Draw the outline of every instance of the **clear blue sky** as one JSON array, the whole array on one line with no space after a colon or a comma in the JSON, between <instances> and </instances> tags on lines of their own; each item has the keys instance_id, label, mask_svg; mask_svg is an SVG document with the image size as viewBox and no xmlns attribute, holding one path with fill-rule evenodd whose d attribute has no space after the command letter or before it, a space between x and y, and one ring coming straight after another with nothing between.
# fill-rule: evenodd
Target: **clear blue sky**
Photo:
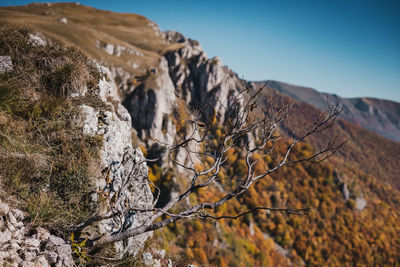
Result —
<instances>
[{"instance_id":1,"label":"clear blue sky","mask_svg":"<svg viewBox=\"0 0 400 267\"><path fill-rule=\"evenodd\" d=\"M251 80L262 80L271 79L314 88L320 91L334 93L346 97L358 97L362 96L388 99L400 102L400 1L394 0L324 1L301 0L247 1L196 1L188 0L180 1L172 0L108 1L81 1L82 4L89 5L100 9L141 14L156 22L164 30L178 30L186 36L198 40L210 57L219 56L222 61L242 77ZM17 5L29 3L29 1L7 0L0 0L1 5Z\"/></svg>"}]
</instances>

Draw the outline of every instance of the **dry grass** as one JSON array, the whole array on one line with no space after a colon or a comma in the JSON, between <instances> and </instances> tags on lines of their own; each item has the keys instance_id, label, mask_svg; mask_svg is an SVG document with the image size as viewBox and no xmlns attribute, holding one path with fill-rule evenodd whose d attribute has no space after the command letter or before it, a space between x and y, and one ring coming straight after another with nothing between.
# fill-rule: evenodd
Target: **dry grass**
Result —
<instances>
[{"instance_id":1,"label":"dry grass","mask_svg":"<svg viewBox=\"0 0 400 267\"><path fill-rule=\"evenodd\" d=\"M76 104L66 97L71 93L79 91L83 87L91 88L97 83L99 76L96 69L85 56L75 49L65 47L54 41L52 45L44 47L29 45L28 28L12 26L4 22L0 22L0 55L11 55L14 71L0 75L0 171L1 183L5 189L0 197L14 197L18 202L20 207L29 213L32 224L46 226L60 234L69 225L83 220L90 212L88 197L90 192L90 175L94 174L93 168L101 142L100 138L83 136L81 131L72 121L76 113Z\"/></svg>"},{"instance_id":2,"label":"dry grass","mask_svg":"<svg viewBox=\"0 0 400 267\"><path fill-rule=\"evenodd\" d=\"M58 3L49 5L45 4L31 4L26 6L8 7L4 7L0 8L0 18L12 23L29 25L32 30L39 31L46 35L58 40L67 45L73 45L81 49L90 57L104 63L109 66L121 67L135 75L143 75L145 70L156 66L162 52L168 45L164 43L163 38L155 33L149 25L150 21L146 18L140 15L120 13L99 10L89 7L73 4L75 3ZM132 55L126 53L119 57L107 54L105 51L96 47L97 40L116 45L124 46L135 50L143 54L143 57ZM69 20L67 24L57 22L60 17L65 17ZM132 68L129 62L137 63L140 67L136 69Z\"/></svg>"}]
</instances>

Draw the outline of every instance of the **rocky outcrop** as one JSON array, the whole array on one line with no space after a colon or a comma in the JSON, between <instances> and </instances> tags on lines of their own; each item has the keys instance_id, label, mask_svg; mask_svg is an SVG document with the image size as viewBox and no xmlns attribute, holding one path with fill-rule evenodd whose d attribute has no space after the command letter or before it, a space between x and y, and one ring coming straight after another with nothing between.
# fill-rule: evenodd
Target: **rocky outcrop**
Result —
<instances>
[{"instance_id":1,"label":"rocky outcrop","mask_svg":"<svg viewBox=\"0 0 400 267\"><path fill-rule=\"evenodd\" d=\"M130 55L134 55L138 57L143 57L143 53L142 53L138 51L133 47L128 47L121 45L116 45L98 40L96 42L96 47L105 51L107 54L112 55L119 57L120 57L125 53Z\"/></svg>"},{"instance_id":2,"label":"rocky outcrop","mask_svg":"<svg viewBox=\"0 0 400 267\"><path fill-rule=\"evenodd\" d=\"M152 204L153 197L147 182L147 178L148 172L146 164L136 165L143 159L143 155L139 148L135 149L132 147L131 132L131 118L128 112L120 103L116 93L117 89L114 82L106 79L111 75L108 69L100 66L98 68L102 76L97 89L94 93L104 102L105 106L104 108L85 105L80 106L82 118L81 119L84 134L101 136L103 142L100 152L100 164L99 169L104 171L93 182L94 192L92 196L93 203L100 203L103 196L107 195L108 198L112 198L116 194L120 194L119 202L121 207L117 205L114 209L123 209L122 205L130 203L136 207L145 208ZM110 219L99 222L95 227L91 227L87 233L88 236L102 234L112 234L112 233L138 226L148 217L147 213L129 214L126 218ZM145 241L150 234L146 233L115 244L115 248L117 255L122 256L126 253L136 255L139 250L143 247ZM107 205L98 205L98 213L105 214L110 207Z\"/></svg>"},{"instance_id":3,"label":"rocky outcrop","mask_svg":"<svg viewBox=\"0 0 400 267\"><path fill-rule=\"evenodd\" d=\"M234 72L222 65L221 60L217 57L209 59L200 45L196 40L186 39L182 34L171 31L165 33L166 39L170 42L183 44L179 49L166 52L165 57L168 62L169 74L174 85L176 93L188 104L192 107L201 109L208 118L211 112L217 114L219 120L223 122L230 104L230 98L240 92L242 88L240 80Z\"/></svg>"},{"instance_id":4,"label":"rocky outcrop","mask_svg":"<svg viewBox=\"0 0 400 267\"><path fill-rule=\"evenodd\" d=\"M62 239L52 235L45 229L40 227L33 229L29 228L25 223L26 214L20 210L11 207L5 203L0 201L0 266L32 266L36 267L43 266L74 266L74 262L72 256L71 246Z\"/></svg>"},{"instance_id":5,"label":"rocky outcrop","mask_svg":"<svg viewBox=\"0 0 400 267\"><path fill-rule=\"evenodd\" d=\"M164 142L170 143L177 127L171 120L171 114L173 107L178 101L182 101L189 106L203 114L204 118L212 118L215 113L222 123L227 115L227 110L231 104L231 98L242 90L241 83L236 74L223 65L218 56L209 60L198 41L185 38L182 34L174 31L164 32L165 41L175 48L168 49L160 59L157 67L148 71L147 76L142 78L144 81L136 85L126 86L127 82L121 81L121 90L127 94L123 104L128 110L132 118L132 125L135 129L139 138L143 140L150 138ZM118 80L127 80L133 78L120 70L113 70L113 77L118 76Z\"/></svg>"},{"instance_id":6,"label":"rocky outcrop","mask_svg":"<svg viewBox=\"0 0 400 267\"><path fill-rule=\"evenodd\" d=\"M170 143L172 136L174 133L174 128L169 117L176 100L174 85L171 80L168 73L168 65L166 59L161 57L158 67L153 71L149 73L145 83L143 83L134 89L132 93L127 96L123 103L131 115L132 121L132 125L136 130L139 138L143 139L151 137L152 138L164 142Z\"/></svg>"},{"instance_id":7,"label":"rocky outcrop","mask_svg":"<svg viewBox=\"0 0 400 267\"><path fill-rule=\"evenodd\" d=\"M123 209L122 205L130 204L140 208L145 208L152 204L153 196L147 181L148 170L145 163L138 165L143 159L143 155L139 148L133 148L131 137L131 119L129 114L119 101L115 84L107 78L111 75L107 68L97 66L102 77L99 82L97 87L93 89L82 88L70 95L71 98L84 97L98 98L102 104L88 102L79 106L80 113L73 121L82 127L82 134L98 136L103 141L99 153L99 161L96 166L97 170L91 180L93 191L91 198L94 213L102 214L107 213L110 207L104 204L104 194L110 199L116 194L120 194L119 202L115 204L114 209ZM31 228L25 223L26 216L22 211L10 208L7 204L0 201L0 265L23 266L73 266L74 262L72 256L71 245L61 238L52 235L46 230L42 228ZM133 213L123 218L104 220L87 228L81 237L96 237L103 234L110 235L118 231L124 230L141 225L149 214L143 212L137 214ZM115 257L121 257L127 253L135 255L143 246L150 233L146 233L114 244L115 252Z\"/></svg>"}]
</instances>

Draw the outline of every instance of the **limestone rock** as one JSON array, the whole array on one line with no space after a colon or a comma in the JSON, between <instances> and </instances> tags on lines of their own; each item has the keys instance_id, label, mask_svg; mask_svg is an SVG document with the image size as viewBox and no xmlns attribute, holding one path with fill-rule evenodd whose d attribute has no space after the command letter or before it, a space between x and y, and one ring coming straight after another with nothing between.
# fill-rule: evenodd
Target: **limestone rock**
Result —
<instances>
[{"instance_id":1,"label":"limestone rock","mask_svg":"<svg viewBox=\"0 0 400 267\"><path fill-rule=\"evenodd\" d=\"M46 256L41 256L37 257L34 263L34 267L48 267L50 266L45 257Z\"/></svg>"},{"instance_id":2,"label":"limestone rock","mask_svg":"<svg viewBox=\"0 0 400 267\"><path fill-rule=\"evenodd\" d=\"M33 229L29 229L24 226L23 220L25 216L21 210L10 208L7 204L0 200L0 207L2 207L2 212L7 211L6 216L2 215L1 217L6 221L2 222L8 227L0 229L0 263L6 262L10 264L10 266L31 266L35 267L42 266L50 266L49 261L56 266L74 266L71 248L63 239L53 236L46 230L42 228ZM31 231L36 232L36 234L31 235ZM52 255L52 257L46 258L46 255Z\"/></svg>"},{"instance_id":3,"label":"limestone rock","mask_svg":"<svg viewBox=\"0 0 400 267\"><path fill-rule=\"evenodd\" d=\"M360 196L362 197L357 197L356 200L356 210L358 211L362 211L367 205L367 203L364 197Z\"/></svg>"},{"instance_id":4,"label":"limestone rock","mask_svg":"<svg viewBox=\"0 0 400 267\"><path fill-rule=\"evenodd\" d=\"M0 74L7 72L9 72L13 70L13 67L12 62L10 56L0 56Z\"/></svg>"},{"instance_id":5,"label":"limestone rock","mask_svg":"<svg viewBox=\"0 0 400 267\"><path fill-rule=\"evenodd\" d=\"M151 253L150 252L146 252L142 254L142 261L144 266L155 267L161 267L161 263L160 260L156 259L153 259L153 257Z\"/></svg>"},{"instance_id":6,"label":"limestone rock","mask_svg":"<svg viewBox=\"0 0 400 267\"><path fill-rule=\"evenodd\" d=\"M6 243L11 240L12 236L12 234L10 230L6 229L4 232L0 232L0 244L1 244L4 243L2 244Z\"/></svg>"},{"instance_id":7,"label":"limestone rock","mask_svg":"<svg viewBox=\"0 0 400 267\"><path fill-rule=\"evenodd\" d=\"M142 254L142 256L143 262L147 262L152 260L153 258L151 253L150 252L146 252Z\"/></svg>"},{"instance_id":8,"label":"limestone rock","mask_svg":"<svg viewBox=\"0 0 400 267\"><path fill-rule=\"evenodd\" d=\"M32 238L28 238L30 239L26 239L25 242L24 242L26 246L33 247L39 247L40 243L38 239Z\"/></svg>"},{"instance_id":9,"label":"limestone rock","mask_svg":"<svg viewBox=\"0 0 400 267\"><path fill-rule=\"evenodd\" d=\"M61 18L60 19L59 17L58 22L62 23L67 24L68 22L67 18L63 17Z\"/></svg>"},{"instance_id":10,"label":"limestone rock","mask_svg":"<svg viewBox=\"0 0 400 267\"><path fill-rule=\"evenodd\" d=\"M343 195L343 197L346 201L347 200L350 198L350 192L348 188L346 183L342 183L340 186L340 189Z\"/></svg>"},{"instance_id":11,"label":"limestone rock","mask_svg":"<svg viewBox=\"0 0 400 267\"><path fill-rule=\"evenodd\" d=\"M113 81L109 81L110 71L105 67L97 66L103 77L100 80L97 89L94 93L103 101L108 105L107 109L82 105L80 106L81 112L81 122L84 134L102 136L103 143L99 151L100 159L100 163L99 170L108 169L111 174L112 184L112 188L108 188L103 176L92 181L94 192L108 190L111 197L119 191L128 180L131 182L120 193L122 198L126 199L126 201L140 207L145 207L152 204L153 196L147 181L147 176L148 172L146 164L141 164L135 174L131 173L132 168L135 168L137 163L144 159L141 150L132 148L131 131L131 118L128 112L119 102L117 93L117 89ZM139 226L147 217L148 213L138 213L125 218L121 220L108 219L100 222L92 228L89 232L95 235L99 233L110 234L123 228L125 230L131 227ZM123 256L126 252L136 255L150 234L146 233L114 244L116 252L116 256ZM95 204L98 199L97 193L92 194L92 200ZM99 207L99 213L106 212L105 207ZM121 205L127 202L121 201Z\"/></svg>"},{"instance_id":12,"label":"limestone rock","mask_svg":"<svg viewBox=\"0 0 400 267\"><path fill-rule=\"evenodd\" d=\"M33 46L46 46L47 44L47 40L39 33L33 34L29 33L29 43Z\"/></svg>"},{"instance_id":13,"label":"limestone rock","mask_svg":"<svg viewBox=\"0 0 400 267\"><path fill-rule=\"evenodd\" d=\"M6 215L9 211L9 206L5 203L0 203L0 215Z\"/></svg>"}]
</instances>

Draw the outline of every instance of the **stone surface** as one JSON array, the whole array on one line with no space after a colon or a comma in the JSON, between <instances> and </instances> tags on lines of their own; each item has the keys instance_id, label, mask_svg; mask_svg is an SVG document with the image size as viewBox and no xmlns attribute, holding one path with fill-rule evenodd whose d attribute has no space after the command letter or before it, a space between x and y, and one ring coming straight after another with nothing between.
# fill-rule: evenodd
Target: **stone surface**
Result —
<instances>
[{"instance_id":1,"label":"stone surface","mask_svg":"<svg viewBox=\"0 0 400 267\"><path fill-rule=\"evenodd\" d=\"M125 108L120 104L115 83L107 78L111 76L110 70L101 66L97 66L103 77L100 80L97 89L94 94L107 104L108 108L101 108L84 105L80 105L81 113L81 122L84 134L102 136L103 143L99 153L100 157L99 170L107 169L110 176L112 186L106 183L105 178L107 174L92 181L94 192L107 192L111 198L120 191L120 203L115 205L115 209L124 209L124 203L131 203L137 207L145 207L152 204L153 198L147 179L148 172L146 164L136 165L143 160L143 155L141 151L132 147L131 131L131 117ZM121 219L113 219L105 220L100 222L88 231L94 235L100 234L108 234L140 225L147 217L148 213L137 213ZM150 233L146 233L135 237L130 238L122 242L115 243L116 256L122 256L127 253L136 255L146 240ZM106 205L100 205L98 212L105 213L108 211ZM99 198L99 193L92 193L92 200L95 204ZM136 172L131 172L132 169L136 169ZM123 183L127 185L122 187Z\"/></svg>"},{"instance_id":2,"label":"stone surface","mask_svg":"<svg viewBox=\"0 0 400 267\"><path fill-rule=\"evenodd\" d=\"M39 247L40 243L41 242L37 239L33 238L30 238L25 240L25 245L29 247Z\"/></svg>"},{"instance_id":3,"label":"stone surface","mask_svg":"<svg viewBox=\"0 0 400 267\"><path fill-rule=\"evenodd\" d=\"M360 196L362 197L357 197L356 200L356 210L361 211L367 206L367 203L364 197Z\"/></svg>"},{"instance_id":4,"label":"stone surface","mask_svg":"<svg viewBox=\"0 0 400 267\"><path fill-rule=\"evenodd\" d=\"M0 266L8 262L7 266L31 266L35 267L44 266L50 266L50 264L55 264L55 266L74 266L71 248L63 239L51 235L45 228L29 229L24 226L23 220L25 217L24 213L20 210L12 208L1 200L0 201L0 207L2 207L2 211L7 213L1 215L7 228L0 228ZM45 257L50 254L53 260L49 261L50 258ZM31 230L37 233L31 236Z\"/></svg>"},{"instance_id":5,"label":"stone surface","mask_svg":"<svg viewBox=\"0 0 400 267\"><path fill-rule=\"evenodd\" d=\"M0 74L7 72L9 72L13 70L13 67L12 62L10 56L0 56Z\"/></svg>"},{"instance_id":6,"label":"stone surface","mask_svg":"<svg viewBox=\"0 0 400 267\"><path fill-rule=\"evenodd\" d=\"M142 259L145 264L148 262L152 261L153 257L151 253L150 252L146 252L142 254Z\"/></svg>"},{"instance_id":7,"label":"stone surface","mask_svg":"<svg viewBox=\"0 0 400 267\"><path fill-rule=\"evenodd\" d=\"M347 200L350 198L350 192L348 188L346 183L342 183L344 184L341 184L340 189L342 193L344 199Z\"/></svg>"},{"instance_id":8,"label":"stone surface","mask_svg":"<svg viewBox=\"0 0 400 267\"><path fill-rule=\"evenodd\" d=\"M62 23L67 24L68 22L67 18L63 17L61 18L60 19L59 17L58 22Z\"/></svg>"},{"instance_id":9,"label":"stone surface","mask_svg":"<svg viewBox=\"0 0 400 267\"><path fill-rule=\"evenodd\" d=\"M0 203L0 215L6 215L9 211L9 206L5 203Z\"/></svg>"},{"instance_id":10,"label":"stone surface","mask_svg":"<svg viewBox=\"0 0 400 267\"><path fill-rule=\"evenodd\" d=\"M39 33L33 34L29 33L29 43L34 46L46 46L47 44L47 40Z\"/></svg>"},{"instance_id":11,"label":"stone surface","mask_svg":"<svg viewBox=\"0 0 400 267\"><path fill-rule=\"evenodd\" d=\"M126 46L122 45L116 45L99 40L96 40L95 46L100 49L107 53L107 54L119 57L123 56L123 54L133 55L137 57L143 57L144 55L142 52L138 51L135 47L130 45Z\"/></svg>"}]
</instances>

